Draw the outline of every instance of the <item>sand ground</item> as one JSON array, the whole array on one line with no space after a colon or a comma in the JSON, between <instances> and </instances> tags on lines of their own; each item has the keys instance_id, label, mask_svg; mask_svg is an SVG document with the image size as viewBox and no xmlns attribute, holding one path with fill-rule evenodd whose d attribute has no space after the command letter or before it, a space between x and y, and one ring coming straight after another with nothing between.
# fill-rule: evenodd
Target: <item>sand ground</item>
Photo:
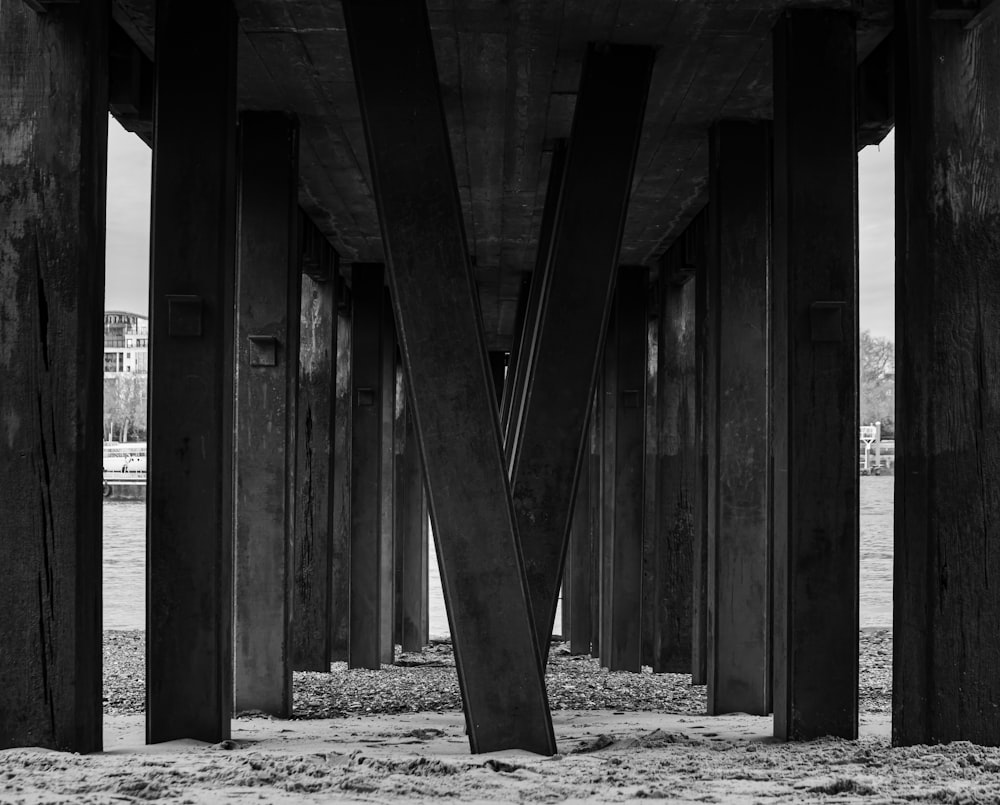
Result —
<instances>
[{"instance_id":1,"label":"sand ground","mask_svg":"<svg viewBox=\"0 0 1000 805\"><path fill-rule=\"evenodd\" d=\"M210 803L240 800L282 803L455 801L460 802L625 802L650 799L678 802L930 802L967 803L1000 801L1000 750L957 744L940 747L889 748L887 716L864 717L861 737L855 742L830 739L800 744L777 743L770 737L771 719L740 714L713 718L651 713L592 711L557 711L553 714L560 754L550 758L514 751L470 756L460 712L383 715L314 720L235 719L232 741L214 745L185 740L145 747L142 716L116 716L106 720L105 753L85 757L31 748L0 752L0 801L14 803L110 803L133 802Z\"/></svg>"},{"instance_id":2,"label":"sand ground","mask_svg":"<svg viewBox=\"0 0 1000 805\"><path fill-rule=\"evenodd\" d=\"M861 737L856 741L830 739L790 745L773 740L771 718L743 715L704 716L704 690L682 675L610 674L589 660L556 650L547 680L559 753L551 758L515 751L471 756L455 695L450 650L439 646L382 672L352 672L335 664L330 674L296 674L296 705L301 717L289 721L257 716L233 719L232 740L213 745L190 740L145 746L141 695L124 696L140 683L141 640L122 632L113 641L121 652L106 683L105 752L86 756L30 748L0 751L0 803L214 803L241 800L282 803L377 802L627 802L650 799L677 802L889 802L1000 803L1000 750L959 743L934 747L891 748L888 679L891 632L861 634Z\"/></svg>"}]
</instances>

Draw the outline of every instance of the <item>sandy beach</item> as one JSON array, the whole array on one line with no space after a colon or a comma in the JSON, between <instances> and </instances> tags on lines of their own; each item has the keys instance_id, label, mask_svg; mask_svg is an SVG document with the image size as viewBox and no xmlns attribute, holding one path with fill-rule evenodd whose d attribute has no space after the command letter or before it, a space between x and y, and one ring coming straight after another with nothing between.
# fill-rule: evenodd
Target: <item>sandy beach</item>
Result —
<instances>
[{"instance_id":1,"label":"sandy beach","mask_svg":"<svg viewBox=\"0 0 1000 805\"><path fill-rule=\"evenodd\" d=\"M553 642L546 682L560 754L553 759L515 752L474 756L469 753L450 641L437 639L420 654L398 654L396 663L379 671L349 671L344 663L334 663L329 673L294 674L294 720L283 721L248 713L233 720L232 741L215 746L188 740L148 747L144 743L145 632L130 626L142 624L145 571L142 506L105 503L105 620L119 627L105 632L104 667L105 753L84 757L33 749L0 752L0 803L221 802L245 797L258 802L404 802L446 799L458 802L615 802L645 799L685 802L827 801L848 802L1000 802L1000 752L965 745L895 750L889 748L892 640L888 628L863 628L860 637L860 690L861 738L856 742L830 740L786 746L771 739L771 719L744 715L707 718L705 686L692 686L687 675L609 673L588 657L572 657L564 644ZM891 622L892 478L862 478L861 624L875 626ZM435 561L431 562L432 634L448 635Z\"/></svg>"},{"instance_id":2,"label":"sandy beach","mask_svg":"<svg viewBox=\"0 0 1000 805\"><path fill-rule=\"evenodd\" d=\"M377 671L348 671L343 663L334 663L330 674L295 673L295 719L285 721L249 713L233 720L232 740L214 745L186 740L146 747L142 709L142 632L108 632L106 641L105 752L89 757L29 748L0 752L0 803L213 803L243 798L261 802L615 802L655 799L674 802L922 802L971 803L1000 801L1000 750L960 743L935 747L889 748L891 631L865 629L861 634L861 737L855 742L832 739L789 745L771 739L771 718L745 715L705 716L705 689L683 675L609 673L587 657L571 657L563 644L554 644L547 681L559 754L549 759L523 752L469 754L450 645L439 641L420 654L399 655L400 664Z\"/></svg>"}]
</instances>

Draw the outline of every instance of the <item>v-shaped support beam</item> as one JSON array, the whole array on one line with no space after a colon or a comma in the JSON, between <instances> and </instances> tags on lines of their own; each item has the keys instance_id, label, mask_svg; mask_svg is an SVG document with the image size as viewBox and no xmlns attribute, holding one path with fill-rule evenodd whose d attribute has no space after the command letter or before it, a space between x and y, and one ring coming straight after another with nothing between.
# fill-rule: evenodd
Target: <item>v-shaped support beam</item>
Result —
<instances>
[{"instance_id":1,"label":"v-shaped support beam","mask_svg":"<svg viewBox=\"0 0 1000 805\"><path fill-rule=\"evenodd\" d=\"M471 746L474 752L516 748L553 755L555 747L502 451L498 415L468 253L426 8L423 0L344 0L343 5L388 265L393 304L426 474L429 500Z\"/></svg>"},{"instance_id":2,"label":"v-shaped support beam","mask_svg":"<svg viewBox=\"0 0 1000 805\"><path fill-rule=\"evenodd\" d=\"M654 55L653 48L634 46L590 45L585 58L558 208L556 213L546 278L536 319L526 322L536 332L522 338L521 345L530 345L530 355L517 358L529 364L522 400L513 400L511 416L521 418L509 425L512 488L540 652L546 658L572 517L576 480L581 462L600 354L608 317Z\"/></svg>"}]
</instances>

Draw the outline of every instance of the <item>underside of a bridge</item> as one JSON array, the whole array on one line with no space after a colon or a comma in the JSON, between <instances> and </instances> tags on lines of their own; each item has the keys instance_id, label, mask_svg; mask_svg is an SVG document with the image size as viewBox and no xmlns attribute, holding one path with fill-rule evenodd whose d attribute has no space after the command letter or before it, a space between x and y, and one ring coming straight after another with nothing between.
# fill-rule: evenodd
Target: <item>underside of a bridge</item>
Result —
<instances>
[{"instance_id":1,"label":"underside of a bridge","mask_svg":"<svg viewBox=\"0 0 1000 805\"><path fill-rule=\"evenodd\" d=\"M772 28L787 2L705 2L638 0L632 2L530 1L518 2L429 2L427 7L468 246L480 300L488 349L511 350L523 276L534 268L553 150L569 137L586 47L589 42L649 46L656 52L620 253L621 264L653 266L708 201L708 128L716 119L772 119ZM300 126L300 204L345 263L384 261L385 255L341 4L296 1L238 3L238 109L287 110L298 115ZM816 0L796 4L800 8L860 7L857 29L858 61L862 64L892 31L891 0L834 3ZM150 62L156 49L153 1L125 0L114 4L113 17ZM879 62L883 108L867 121L864 137L871 143L882 139L892 121L885 107L887 61Z\"/></svg>"},{"instance_id":2,"label":"underside of a bridge","mask_svg":"<svg viewBox=\"0 0 1000 805\"><path fill-rule=\"evenodd\" d=\"M543 670L561 588L565 638L612 669L684 672L708 686L710 712L773 712L778 737L857 736L857 150L897 127L897 442L894 738L899 744L963 739L1000 744L1000 601L997 597L1000 445L1000 239L1000 30L991 0L748 1L738 0L223 0L195 7L172 0L10 0L0 5L0 435L0 573L0 747L36 744L87 751L100 749L100 415L107 110L153 147L148 523L147 739L226 738L233 709L290 715L292 668L325 669L333 658L372 669L426 640L427 516L433 525L472 750L555 750Z\"/></svg>"}]
</instances>

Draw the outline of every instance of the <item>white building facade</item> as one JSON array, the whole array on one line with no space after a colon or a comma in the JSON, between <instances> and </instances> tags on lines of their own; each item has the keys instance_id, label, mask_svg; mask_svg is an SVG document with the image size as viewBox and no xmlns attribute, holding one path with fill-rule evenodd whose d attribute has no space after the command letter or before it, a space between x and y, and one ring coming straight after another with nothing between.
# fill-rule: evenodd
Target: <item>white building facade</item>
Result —
<instances>
[{"instance_id":1,"label":"white building facade","mask_svg":"<svg viewBox=\"0 0 1000 805\"><path fill-rule=\"evenodd\" d=\"M104 318L104 377L112 377L121 373L130 373L145 374L148 370L148 317L124 311L106 311Z\"/></svg>"}]
</instances>

